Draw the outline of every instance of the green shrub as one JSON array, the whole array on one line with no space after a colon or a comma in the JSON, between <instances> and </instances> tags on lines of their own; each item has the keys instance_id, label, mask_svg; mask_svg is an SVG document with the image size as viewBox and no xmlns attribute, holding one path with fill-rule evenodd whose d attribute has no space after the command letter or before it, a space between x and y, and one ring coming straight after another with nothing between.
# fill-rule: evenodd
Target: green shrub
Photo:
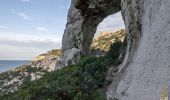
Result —
<instances>
[{"instance_id":1,"label":"green shrub","mask_svg":"<svg viewBox=\"0 0 170 100\"><path fill-rule=\"evenodd\" d=\"M106 76L109 68L118 61L117 60L117 59L120 53L121 42L119 42L112 45L110 51L106 55L105 57L101 57L97 58L93 57L84 57L79 60L75 65L71 65L64 68L60 70L48 73L45 75L40 79L33 82L26 82L29 80L26 80L19 90L16 92L5 96L0 98L5 98L5 100L17 99L22 100L104 100L106 99L105 90L104 92L106 83L111 83L106 80Z\"/></svg>"}]
</instances>

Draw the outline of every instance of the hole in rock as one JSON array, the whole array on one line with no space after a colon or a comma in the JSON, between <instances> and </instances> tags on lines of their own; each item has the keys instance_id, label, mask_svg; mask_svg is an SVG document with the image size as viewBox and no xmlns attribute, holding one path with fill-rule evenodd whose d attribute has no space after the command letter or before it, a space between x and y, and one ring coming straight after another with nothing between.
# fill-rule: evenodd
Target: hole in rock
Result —
<instances>
[{"instance_id":1,"label":"hole in rock","mask_svg":"<svg viewBox=\"0 0 170 100\"><path fill-rule=\"evenodd\" d=\"M107 52L111 49L112 44L116 43L116 42L120 41L122 45L120 45L123 50L124 51L121 51L123 55L122 59L123 59L125 52L126 46L124 42L125 38L125 33L126 35L124 22L122 17L121 12L118 12L118 13L107 16L98 26L95 34L94 37L91 47L91 53L89 53L93 56L100 57L100 56L104 56L106 53ZM117 52L114 53L119 53L119 54L121 53L117 51Z\"/></svg>"}]
</instances>

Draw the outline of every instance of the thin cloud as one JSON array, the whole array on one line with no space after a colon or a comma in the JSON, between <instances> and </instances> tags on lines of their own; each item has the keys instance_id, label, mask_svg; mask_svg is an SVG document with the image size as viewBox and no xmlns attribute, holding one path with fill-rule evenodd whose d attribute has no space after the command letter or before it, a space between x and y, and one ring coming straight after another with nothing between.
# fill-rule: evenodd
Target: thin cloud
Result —
<instances>
[{"instance_id":1,"label":"thin cloud","mask_svg":"<svg viewBox=\"0 0 170 100\"><path fill-rule=\"evenodd\" d=\"M27 33L23 33L9 32L0 32L0 40L14 40L23 42L34 41L48 41L61 42L62 39L63 38L56 35L49 36L49 34L45 34L43 35L37 34L35 35Z\"/></svg>"},{"instance_id":2,"label":"thin cloud","mask_svg":"<svg viewBox=\"0 0 170 100\"><path fill-rule=\"evenodd\" d=\"M52 48L50 49L55 48L60 48L61 46L61 39L56 36L49 36L51 37L45 36L41 36L31 35L27 35L19 33L18 35L18 33L10 32L11 33L7 33L1 34L0 32L0 45L6 45L13 46L21 48L24 47L31 48L44 49L49 48L47 49Z\"/></svg>"},{"instance_id":3,"label":"thin cloud","mask_svg":"<svg viewBox=\"0 0 170 100\"><path fill-rule=\"evenodd\" d=\"M45 32L49 32L47 31L49 30L43 27L37 27L36 30Z\"/></svg>"},{"instance_id":4,"label":"thin cloud","mask_svg":"<svg viewBox=\"0 0 170 100\"><path fill-rule=\"evenodd\" d=\"M116 31L120 29L125 28L124 22L122 18L120 11L119 13L114 14L107 17L98 25L96 33L97 34L101 33L99 32L108 31Z\"/></svg>"},{"instance_id":5,"label":"thin cloud","mask_svg":"<svg viewBox=\"0 0 170 100\"><path fill-rule=\"evenodd\" d=\"M20 12L20 13L17 14L22 18L26 20L31 20L33 19L29 16L25 14Z\"/></svg>"},{"instance_id":6,"label":"thin cloud","mask_svg":"<svg viewBox=\"0 0 170 100\"><path fill-rule=\"evenodd\" d=\"M30 2L32 0L20 0L23 2Z\"/></svg>"},{"instance_id":7,"label":"thin cloud","mask_svg":"<svg viewBox=\"0 0 170 100\"><path fill-rule=\"evenodd\" d=\"M7 27L6 26L0 25L0 29L7 29Z\"/></svg>"},{"instance_id":8,"label":"thin cloud","mask_svg":"<svg viewBox=\"0 0 170 100\"><path fill-rule=\"evenodd\" d=\"M9 9L9 10L11 13L16 14L17 12L17 10L15 9Z\"/></svg>"},{"instance_id":9,"label":"thin cloud","mask_svg":"<svg viewBox=\"0 0 170 100\"><path fill-rule=\"evenodd\" d=\"M34 48L41 49L52 48L50 49L57 48L61 48L61 43L59 42L49 40L37 41L39 40L25 41L11 40L0 40L0 44L13 46L20 47Z\"/></svg>"}]
</instances>

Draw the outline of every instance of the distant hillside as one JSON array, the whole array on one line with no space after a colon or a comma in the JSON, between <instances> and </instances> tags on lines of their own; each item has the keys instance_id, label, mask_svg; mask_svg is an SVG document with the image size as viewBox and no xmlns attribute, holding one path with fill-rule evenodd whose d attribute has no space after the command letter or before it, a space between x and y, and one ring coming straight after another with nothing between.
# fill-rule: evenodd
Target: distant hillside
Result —
<instances>
[{"instance_id":1,"label":"distant hillside","mask_svg":"<svg viewBox=\"0 0 170 100\"><path fill-rule=\"evenodd\" d=\"M44 59L46 56L50 56L51 55L58 58L59 57L60 57L62 53L61 54L61 49L54 49L50 51L48 51L45 53L40 55L35 58L35 61L39 61Z\"/></svg>"},{"instance_id":2,"label":"distant hillside","mask_svg":"<svg viewBox=\"0 0 170 100\"><path fill-rule=\"evenodd\" d=\"M122 42L124 41L125 35L125 29L121 29L121 30L114 32L102 32L98 35L95 37L94 38L93 43L92 41L91 49L98 49L102 51L108 51L110 48L111 44L112 44L119 40ZM62 55L61 50L62 49L54 49L50 51L47 51L47 53L42 54L36 57L35 61L40 61L44 59L46 57L51 55L52 56L56 56L57 58L61 56Z\"/></svg>"},{"instance_id":3,"label":"distant hillside","mask_svg":"<svg viewBox=\"0 0 170 100\"><path fill-rule=\"evenodd\" d=\"M17 90L19 86L21 86L23 83L23 81L28 79L29 77L31 81L33 81L39 79L45 74L48 72L49 72L53 71L57 69L61 69L61 66L57 66L55 65L59 63L59 60L58 60L61 55L61 50L59 49L54 49L50 51L49 51L46 53L40 55L36 57L34 61L30 63L20 66L17 67L17 68L10 70L9 71L0 73L0 96L6 94L10 93L8 92L13 92Z\"/></svg>"},{"instance_id":4,"label":"distant hillside","mask_svg":"<svg viewBox=\"0 0 170 100\"><path fill-rule=\"evenodd\" d=\"M102 56L106 55L105 54L105 52L109 51L111 44L116 43L114 42L119 41L123 42L125 37L125 29L121 29L121 30L114 32L102 32L95 37L94 38L94 39L91 46L91 51L90 55L93 56L97 57ZM53 58L57 57L55 58L59 58L62 54L61 49L54 49L50 51L49 51L46 53L40 55L35 58L36 63L37 61L41 61L41 63L39 63L44 65L42 66L47 66L47 65L50 66L47 64L46 63L46 61L49 61L49 57L51 60L51 56Z\"/></svg>"},{"instance_id":5,"label":"distant hillside","mask_svg":"<svg viewBox=\"0 0 170 100\"><path fill-rule=\"evenodd\" d=\"M124 41L125 35L125 29L121 29L121 30L114 32L102 32L95 37L94 38L93 43L92 41L91 49L95 50L99 49L98 50L102 51L106 52L104 51L109 51L111 44L112 44L119 40L122 42ZM42 54L36 57L35 60L36 61L41 61L46 58L50 56L56 57L57 58L61 56L62 55L61 50L62 49L54 49L50 51L47 51L47 53Z\"/></svg>"},{"instance_id":6,"label":"distant hillside","mask_svg":"<svg viewBox=\"0 0 170 100\"><path fill-rule=\"evenodd\" d=\"M125 29L121 29L121 30L114 32L103 32L99 34L99 35L95 37L91 46L92 49L98 49L102 51L108 51L111 45L112 44L116 42L117 40L121 40L123 43L125 36Z\"/></svg>"}]
</instances>

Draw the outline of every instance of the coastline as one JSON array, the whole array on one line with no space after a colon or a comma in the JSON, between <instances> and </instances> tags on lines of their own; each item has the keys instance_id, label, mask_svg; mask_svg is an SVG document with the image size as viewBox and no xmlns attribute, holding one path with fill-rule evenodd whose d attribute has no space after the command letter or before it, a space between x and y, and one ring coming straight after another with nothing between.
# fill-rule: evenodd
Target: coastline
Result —
<instances>
[{"instance_id":1,"label":"coastline","mask_svg":"<svg viewBox=\"0 0 170 100\"><path fill-rule=\"evenodd\" d=\"M0 73L2 73L8 71L13 70L18 67L28 64L29 64L35 60L0 60Z\"/></svg>"}]
</instances>

